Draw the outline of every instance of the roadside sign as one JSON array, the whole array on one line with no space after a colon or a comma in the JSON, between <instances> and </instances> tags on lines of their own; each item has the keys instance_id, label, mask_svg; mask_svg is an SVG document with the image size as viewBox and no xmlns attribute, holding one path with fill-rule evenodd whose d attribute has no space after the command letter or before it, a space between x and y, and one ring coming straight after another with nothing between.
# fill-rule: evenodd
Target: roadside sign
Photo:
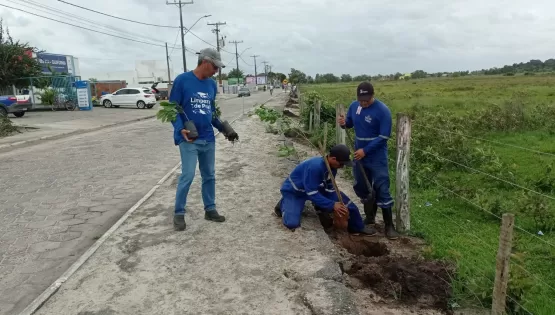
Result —
<instances>
[{"instance_id":1,"label":"roadside sign","mask_svg":"<svg viewBox=\"0 0 555 315\"><path fill-rule=\"evenodd\" d=\"M77 91L77 104L80 110L91 110L93 109L91 96L91 92L90 85L88 81L76 81L75 84Z\"/></svg>"}]
</instances>

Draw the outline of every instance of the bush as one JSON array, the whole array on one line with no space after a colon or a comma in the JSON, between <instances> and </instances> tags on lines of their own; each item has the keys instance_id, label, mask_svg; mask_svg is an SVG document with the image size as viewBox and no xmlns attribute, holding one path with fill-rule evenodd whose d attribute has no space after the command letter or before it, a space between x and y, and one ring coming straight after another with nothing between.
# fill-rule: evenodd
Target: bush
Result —
<instances>
[{"instance_id":1,"label":"bush","mask_svg":"<svg viewBox=\"0 0 555 315\"><path fill-rule=\"evenodd\" d=\"M58 95L58 92L55 90L51 88L46 88L40 95L42 104L47 105L54 105L55 102Z\"/></svg>"},{"instance_id":2,"label":"bush","mask_svg":"<svg viewBox=\"0 0 555 315\"><path fill-rule=\"evenodd\" d=\"M17 127L13 125L11 121L8 117L2 116L0 114L0 137L3 137L8 136L18 131Z\"/></svg>"}]
</instances>

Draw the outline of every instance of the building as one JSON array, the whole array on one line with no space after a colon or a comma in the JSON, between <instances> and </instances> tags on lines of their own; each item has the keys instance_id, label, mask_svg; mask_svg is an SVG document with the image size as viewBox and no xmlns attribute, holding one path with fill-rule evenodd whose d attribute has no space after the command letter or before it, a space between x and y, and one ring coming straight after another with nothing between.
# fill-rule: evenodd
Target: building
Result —
<instances>
[{"instance_id":1,"label":"building","mask_svg":"<svg viewBox=\"0 0 555 315\"><path fill-rule=\"evenodd\" d=\"M157 88L161 91L167 91L168 87L168 79L171 78L172 82L175 77L174 71L170 68L170 74L168 78L168 72L166 60L137 60L135 63L135 69L122 71L110 71L93 73L89 76L101 81L126 81L129 87L150 87L153 83L158 82Z\"/></svg>"}]
</instances>

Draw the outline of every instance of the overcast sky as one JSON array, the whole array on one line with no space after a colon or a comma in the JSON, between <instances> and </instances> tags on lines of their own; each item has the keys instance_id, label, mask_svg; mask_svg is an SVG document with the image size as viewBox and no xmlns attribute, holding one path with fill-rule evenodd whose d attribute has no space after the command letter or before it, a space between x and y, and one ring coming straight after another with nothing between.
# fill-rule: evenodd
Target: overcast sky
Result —
<instances>
[{"instance_id":1,"label":"overcast sky","mask_svg":"<svg viewBox=\"0 0 555 315\"><path fill-rule=\"evenodd\" d=\"M230 40L243 40L238 46L239 54L248 47L239 60L239 67L247 73L254 73L252 54L261 55L257 59L259 73L263 71L262 61L268 61L273 67L273 71L288 73L292 66L313 76L317 73L384 74L422 69L429 72L481 69L535 59L555 58L555 0L477 0L455 1L429 0L278 0L194 0L194 4L184 6L184 26L189 27L201 16L209 13L213 16L200 20L191 32L215 46L216 38L207 22L227 22L220 33ZM48 52L73 55L79 58L82 75L107 71L134 70L134 60L165 60L165 48L119 39L51 21L0 6L0 15L14 37ZM55 0L0 0L0 4L16 7L45 16L101 31L162 45L166 42L180 47L177 28L162 28L131 23L77 8ZM68 2L104 12L112 15L153 24L179 26L179 12L176 6L165 4L165 0L65 0ZM209 46L189 33L185 36L187 48L196 51ZM172 63L175 72L183 71L181 49L170 50ZM223 61L230 64L226 71L235 67L234 54L222 52ZM195 55L187 52L188 69L195 65ZM235 53L235 46L226 42L225 50ZM56 12L37 7L31 3L54 8Z\"/></svg>"}]
</instances>

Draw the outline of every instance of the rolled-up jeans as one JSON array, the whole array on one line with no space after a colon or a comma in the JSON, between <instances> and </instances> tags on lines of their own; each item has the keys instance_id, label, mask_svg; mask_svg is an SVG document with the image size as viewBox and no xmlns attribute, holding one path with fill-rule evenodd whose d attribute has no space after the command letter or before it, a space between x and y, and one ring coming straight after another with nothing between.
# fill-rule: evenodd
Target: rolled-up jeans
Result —
<instances>
[{"instance_id":1,"label":"rolled-up jeans","mask_svg":"<svg viewBox=\"0 0 555 315\"><path fill-rule=\"evenodd\" d=\"M198 159L200 172L202 180L202 185L201 192L205 211L211 211L216 210L215 199L215 142L208 142L201 140L191 143L184 141L179 144L182 166L182 173L179 179L177 187L175 205L175 214L184 214L186 210L187 197L190 187L195 175L196 166Z\"/></svg>"}]
</instances>

